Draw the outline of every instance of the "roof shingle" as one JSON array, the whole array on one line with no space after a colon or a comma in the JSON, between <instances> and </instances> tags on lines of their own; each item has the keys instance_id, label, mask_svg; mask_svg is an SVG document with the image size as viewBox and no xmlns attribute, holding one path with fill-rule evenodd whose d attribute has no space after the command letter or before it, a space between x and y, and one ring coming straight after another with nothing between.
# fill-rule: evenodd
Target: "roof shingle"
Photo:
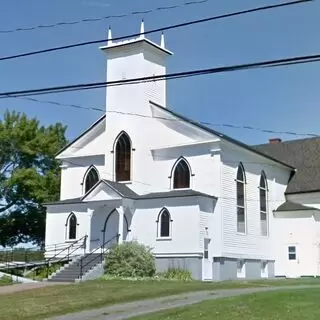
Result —
<instances>
[{"instance_id":1,"label":"roof shingle","mask_svg":"<svg viewBox=\"0 0 320 320\"><path fill-rule=\"evenodd\" d=\"M320 191L320 137L314 137L316 138L311 138L295 140L270 144L266 144L254 146L254 148L264 153L290 165L297 169L295 173L289 182L286 190L286 194L313 192Z\"/></svg>"},{"instance_id":2,"label":"roof shingle","mask_svg":"<svg viewBox=\"0 0 320 320\"><path fill-rule=\"evenodd\" d=\"M295 203L288 201L286 201L286 202L282 204L275 210L276 212L291 211L300 211L315 210L319 210L319 209L302 205L302 204Z\"/></svg>"}]
</instances>

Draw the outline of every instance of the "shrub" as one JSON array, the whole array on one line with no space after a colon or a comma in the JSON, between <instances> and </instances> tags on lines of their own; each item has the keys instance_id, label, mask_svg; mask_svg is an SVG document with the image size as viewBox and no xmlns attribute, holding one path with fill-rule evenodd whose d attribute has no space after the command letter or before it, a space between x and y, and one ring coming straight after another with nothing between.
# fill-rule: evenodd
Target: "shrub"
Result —
<instances>
[{"instance_id":1,"label":"shrub","mask_svg":"<svg viewBox=\"0 0 320 320\"><path fill-rule=\"evenodd\" d=\"M159 277L162 278L169 280L190 281L192 280L192 275L190 271L182 269L176 268L169 268L168 270L159 274Z\"/></svg>"},{"instance_id":2,"label":"shrub","mask_svg":"<svg viewBox=\"0 0 320 320\"><path fill-rule=\"evenodd\" d=\"M151 277L155 275L155 263L150 248L136 242L125 242L125 243L118 245L114 247L107 253L105 263L105 273L111 275L119 277Z\"/></svg>"},{"instance_id":3,"label":"shrub","mask_svg":"<svg viewBox=\"0 0 320 320\"><path fill-rule=\"evenodd\" d=\"M0 276L0 286L3 285L13 284L11 283L13 282L11 277L4 275L2 276Z\"/></svg>"}]
</instances>

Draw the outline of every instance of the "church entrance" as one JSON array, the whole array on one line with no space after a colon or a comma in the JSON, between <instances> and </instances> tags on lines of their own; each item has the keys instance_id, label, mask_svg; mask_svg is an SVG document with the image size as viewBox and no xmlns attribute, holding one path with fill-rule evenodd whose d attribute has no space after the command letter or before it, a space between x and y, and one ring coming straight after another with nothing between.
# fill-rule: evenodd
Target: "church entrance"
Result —
<instances>
[{"instance_id":1,"label":"church entrance","mask_svg":"<svg viewBox=\"0 0 320 320\"><path fill-rule=\"evenodd\" d=\"M102 230L101 229L102 234L102 238L101 245L106 249L110 248L118 243L118 241L117 234L121 233L120 237L121 237L123 241L125 241L127 237L128 231L128 222L126 216L124 215L123 231L119 232L119 214L117 210L114 210L108 214L104 223L104 226Z\"/></svg>"}]
</instances>

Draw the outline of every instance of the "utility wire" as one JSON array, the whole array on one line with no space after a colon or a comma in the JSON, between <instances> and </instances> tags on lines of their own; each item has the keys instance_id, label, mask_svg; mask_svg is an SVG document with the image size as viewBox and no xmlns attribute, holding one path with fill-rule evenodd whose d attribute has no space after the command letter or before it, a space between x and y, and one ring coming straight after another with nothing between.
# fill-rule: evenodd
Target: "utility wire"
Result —
<instances>
[{"instance_id":1,"label":"utility wire","mask_svg":"<svg viewBox=\"0 0 320 320\"><path fill-rule=\"evenodd\" d=\"M270 60L252 63L242 64L204 69L203 69L167 74L145 77L100 82L69 85L43 88L26 90L4 92L0 94L0 99L5 98L25 96L47 94L64 92L85 90L116 86L151 82L175 79L211 74L230 72L253 69L284 66L296 64L316 62L320 61L320 54L314 54L316 55L298 56L274 60Z\"/></svg>"},{"instance_id":2,"label":"utility wire","mask_svg":"<svg viewBox=\"0 0 320 320\"><path fill-rule=\"evenodd\" d=\"M112 39L112 41L124 40L125 39L158 32L163 31L184 27L191 25L202 23L215 20L227 18L250 13L278 8L314 1L315 0L296 0L294 1L288 2L280 4L277 4L260 7L229 13L197 20L190 21L182 23L159 28L144 32L145 33L137 33L116 38ZM64 50L77 47L108 42L108 39L103 39L99 40L94 40L90 41L71 44L62 46L58 46L40 50L22 53L14 55L8 56L0 57L0 61L8 60L30 56L46 53L57 51Z\"/></svg>"},{"instance_id":3,"label":"utility wire","mask_svg":"<svg viewBox=\"0 0 320 320\"><path fill-rule=\"evenodd\" d=\"M26 31L33 31L39 29L41 30L53 28L80 24L85 23L89 23L107 20L112 19L119 19L131 16L140 15L146 15L160 11L169 11L174 9L178 9L183 7L196 5L203 4L210 2L212 0L203 0L199 1L191 1L185 2L181 4L167 6L163 6L152 9L145 10L139 11L134 11L127 13L118 14L105 16L101 17L87 18L69 21L60 21L55 23L49 24L44 24L27 27L19 27L11 29L4 30L0 30L0 34L5 34Z\"/></svg>"},{"instance_id":4,"label":"utility wire","mask_svg":"<svg viewBox=\"0 0 320 320\"><path fill-rule=\"evenodd\" d=\"M135 182L135 183L144 185L152 187L154 190L154 192L158 192L157 190L161 189L164 192L174 191L173 190L177 191L177 189L167 188L157 186L153 184L148 183L137 180L131 180L131 182ZM88 166L68 160L64 159L62 161L78 167L88 168ZM255 202L260 202L260 200L259 195L256 200L255 198L257 197L253 196L249 197L247 195L246 200L246 201ZM114 175L110 174L110 173L103 170L99 170L99 173L101 173L104 175L109 176L111 180L114 180ZM227 197L219 196L218 199L231 200L237 200L237 198L235 197ZM268 202L285 202L285 199L268 199ZM205 186L212 186L215 184L205 184ZM208 171L208 175L213 173ZM195 190L197 189L192 189Z\"/></svg>"},{"instance_id":5,"label":"utility wire","mask_svg":"<svg viewBox=\"0 0 320 320\"><path fill-rule=\"evenodd\" d=\"M106 113L111 113L138 117L145 118L156 119L170 121L183 122L183 120L166 118L167 117L151 116L135 113L124 112L118 111L107 111L103 108L99 107L88 107L75 104L66 104L54 101L43 100L39 100L34 98L26 97L17 97L17 99L21 99L30 101L38 103L44 103L64 107L70 107L80 109L96 111ZM213 123L205 121L198 121L196 120L192 122L212 127L224 127L237 129L241 129L261 132L266 133L278 134L282 135L305 136L314 137L318 137L319 135L311 133L299 133L291 131L276 131L269 129L264 129L246 125L222 124Z\"/></svg>"}]
</instances>

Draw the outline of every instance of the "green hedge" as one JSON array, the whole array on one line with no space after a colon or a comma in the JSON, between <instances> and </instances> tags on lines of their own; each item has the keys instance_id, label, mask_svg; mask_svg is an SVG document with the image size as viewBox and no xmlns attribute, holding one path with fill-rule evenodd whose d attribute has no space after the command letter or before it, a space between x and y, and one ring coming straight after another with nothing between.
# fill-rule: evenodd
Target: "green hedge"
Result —
<instances>
[{"instance_id":1,"label":"green hedge","mask_svg":"<svg viewBox=\"0 0 320 320\"><path fill-rule=\"evenodd\" d=\"M153 257L150 248L136 242L126 242L112 248L106 255L105 262L105 273L112 276L123 277L153 277L156 271L154 258Z\"/></svg>"}]
</instances>

